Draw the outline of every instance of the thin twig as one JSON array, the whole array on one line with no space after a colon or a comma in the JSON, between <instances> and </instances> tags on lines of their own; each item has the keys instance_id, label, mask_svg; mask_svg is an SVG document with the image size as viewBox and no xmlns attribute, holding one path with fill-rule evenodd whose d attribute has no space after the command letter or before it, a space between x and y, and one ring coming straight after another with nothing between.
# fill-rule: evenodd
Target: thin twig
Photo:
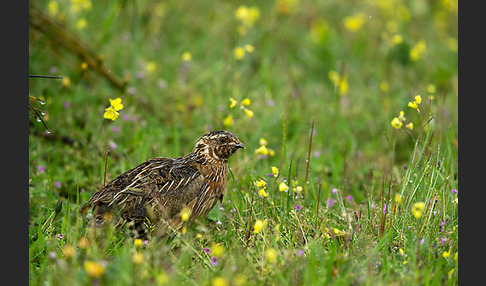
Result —
<instances>
[{"instance_id":1,"label":"thin twig","mask_svg":"<svg viewBox=\"0 0 486 286\"><path fill-rule=\"evenodd\" d=\"M40 78L55 79L63 79L63 77L61 76L55 76L39 75L29 75L29 78Z\"/></svg>"}]
</instances>

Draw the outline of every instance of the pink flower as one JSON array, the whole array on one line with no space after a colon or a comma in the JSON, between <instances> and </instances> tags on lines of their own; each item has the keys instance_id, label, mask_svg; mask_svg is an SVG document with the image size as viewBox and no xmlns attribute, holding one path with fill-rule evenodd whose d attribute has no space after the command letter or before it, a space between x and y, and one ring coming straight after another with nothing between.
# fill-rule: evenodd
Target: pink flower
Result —
<instances>
[{"instance_id":1,"label":"pink flower","mask_svg":"<svg viewBox=\"0 0 486 286\"><path fill-rule=\"evenodd\" d=\"M211 265L216 266L218 265L218 259L215 257L211 257Z\"/></svg>"}]
</instances>

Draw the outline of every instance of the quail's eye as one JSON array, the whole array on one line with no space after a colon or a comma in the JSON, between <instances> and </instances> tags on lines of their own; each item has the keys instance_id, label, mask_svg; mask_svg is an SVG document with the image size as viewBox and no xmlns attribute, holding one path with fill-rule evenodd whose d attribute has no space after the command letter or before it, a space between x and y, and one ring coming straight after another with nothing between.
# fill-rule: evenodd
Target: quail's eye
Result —
<instances>
[{"instance_id":1,"label":"quail's eye","mask_svg":"<svg viewBox=\"0 0 486 286\"><path fill-rule=\"evenodd\" d=\"M221 137L219 140L220 143L227 143L228 141L229 140L225 137Z\"/></svg>"}]
</instances>

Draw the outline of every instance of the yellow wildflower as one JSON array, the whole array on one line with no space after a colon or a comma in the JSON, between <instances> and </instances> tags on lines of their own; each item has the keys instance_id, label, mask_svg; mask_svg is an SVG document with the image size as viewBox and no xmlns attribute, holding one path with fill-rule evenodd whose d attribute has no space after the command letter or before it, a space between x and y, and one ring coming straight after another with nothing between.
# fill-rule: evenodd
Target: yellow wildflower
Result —
<instances>
[{"instance_id":1,"label":"yellow wildflower","mask_svg":"<svg viewBox=\"0 0 486 286\"><path fill-rule=\"evenodd\" d=\"M187 221L191 215L191 209L187 207L186 207L181 211L180 216L181 214L181 220L183 221Z\"/></svg>"},{"instance_id":2,"label":"yellow wildflower","mask_svg":"<svg viewBox=\"0 0 486 286\"><path fill-rule=\"evenodd\" d=\"M260 180L256 182L256 186L260 188L262 188L266 186L267 184L264 180Z\"/></svg>"},{"instance_id":3,"label":"yellow wildflower","mask_svg":"<svg viewBox=\"0 0 486 286\"><path fill-rule=\"evenodd\" d=\"M420 104L422 100L421 96L420 95L416 95L415 98L415 102L418 104Z\"/></svg>"},{"instance_id":4,"label":"yellow wildflower","mask_svg":"<svg viewBox=\"0 0 486 286\"><path fill-rule=\"evenodd\" d=\"M401 128L403 124L402 121L400 121L398 117L394 117L391 122L392 127L397 128L395 129L399 129Z\"/></svg>"},{"instance_id":5,"label":"yellow wildflower","mask_svg":"<svg viewBox=\"0 0 486 286\"><path fill-rule=\"evenodd\" d=\"M69 87L71 83L70 77L64 77L62 83L63 86L65 87Z\"/></svg>"},{"instance_id":6,"label":"yellow wildflower","mask_svg":"<svg viewBox=\"0 0 486 286\"><path fill-rule=\"evenodd\" d=\"M400 110L399 115L398 117L400 121L404 122L406 119L404 116L404 112L402 110L401 112Z\"/></svg>"},{"instance_id":7,"label":"yellow wildflower","mask_svg":"<svg viewBox=\"0 0 486 286\"><path fill-rule=\"evenodd\" d=\"M221 277L216 277L212 279L212 286L226 286L228 285L228 281L225 278Z\"/></svg>"},{"instance_id":8,"label":"yellow wildflower","mask_svg":"<svg viewBox=\"0 0 486 286\"><path fill-rule=\"evenodd\" d=\"M115 120L118 118L119 114L111 105L110 107L109 107L105 109L104 118L108 119Z\"/></svg>"},{"instance_id":9,"label":"yellow wildflower","mask_svg":"<svg viewBox=\"0 0 486 286\"><path fill-rule=\"evenodd\" d=\"M248 53L250 53L254 52L254 46L250 44L248 44L244 46L244 50Z\"/></svg>"},{"instance_id":10,"label":"yellow wildflower","mask_svg":"<svg viewBox=\"0 0 486 286\"><path fill-rule=\"evenodd\" d=\"M259 19L260 15L260 10L259 8L255 6L249 7L243 5L239 7L238 7L236 11L235 12L235 16L238 21L245 27L251 27L254 23L255 21Z\"/></svg>"},{"instance_id":11,"label":"yellow wildflower","mask_svg":"<svg viewBox=\"0 0 486 286\"><path fill-rule=\"evenodd\" d=\"M403 39L401 35L395 34L397 35L392 36L389 41L390 48L391 47L392 47L398 44L401 44L403 41Z\"/></svg>"},{"instance_id":12,"label":"yellow wildflower","mask_svg":"<svg viewBox=\"0 0 486 286\"><path fill-rule=\"evenodd\" d=\"M278 176L279 172L279 171L278 167L272 166L271 168L273 176L276 177Z\"/></svg>"},{"instance_id":13,"label":"yellow wildflower","mask_svg":"<svg viewBox=\"0 0 486 286\"><path fill-rule=\"evenodd\" d=\"M269 197L269 193L264 190L266 189L262 188L259 192L259 195L263 197L267 198Z\"/></svg>"},{"instance_id":14,"label":"yellow wildflower","mask_svg":"<svg viewBox=\"0 0 486 286\"><path fill-rule=\"evenodd\" d=\"M88 68L88 64L85 62L84 61L81 65L81 68L82 70L86 70Z\"/></svg>"},{"instance_id":15,"label":"yellow wildflower","mask_svg":"<svg viewBox=\"0 0 486 286\"><path fill-rule=\"evenodd\" d=\"M442 254L443 257L445 258L449 258L450 256L450 254L451 250L447 251L444 251Z\"/></svg>"},{"instance_id":16,"label":"yellow wildflower","mask_svg":"<svg viewBox=\"0 0 486 286\"><path fill-rule=\"evenodd\" d=\"M328 25L324 19L320 18L318 18L311 23L310 33L312 41L319 44L319 43L323 43L327 40L328 36L328 29L329 31Z\"/></svg>"},{"instance_id":17,"label":"yellow wildflower","mask_svg":"<svg viewBox=\"0 0 486 286\"><path fill-rule=\"evenodd\" d=\"M59 10L58 3L55 1L50 1L48 4L48 12L50 16L56 16L58 14Z\"/></svg>"},{"instance_id":18,"label":"yellow wildflower","mask_svg":"<svg viewBox=\"0 0 486 286\"><path fill-rule=\"evenodd\" d=\"M75 249L72 245L68 244L67 244L63 247L63 251L66 258L69 259L73 257L75 253Z\"/></svg>"},{"instance_id":19,"label":"yellow wildflower","mask_svg":"<svg viewBox=\"0 0 486 286\"><path fill-rule=\"evenodd\" d=\"M230 97L229 99L230 101L230 106L228 107L233 108L237 105L237 101Z\"/></svg>"},{"instance_id":20,"label":"yellow wildflower","mask_svg":"<svg viewBox=\"0 0 486 286\"><path fill-rule=\"evenodd\" d=\"M279 191L282 192L287 191L289 188L287 184L285 182L281 182L279 185Z\"/></svg>"},{"instance_id":21,"label":"yellow wildflower","mask_svg":"<svg viewBox=\"0 0 486 286\"><path fill-rule=\"evenodd\" d=\"M414 217L418 219L421 218L423 211L425 207L425 203L423 202L418 202L412 205L412 213L414 216Z\"/></svg>"},{"instance_id":22,"label":"yellow wildflower","mask_svg":"<svg viewBox=\"0 0 486 286\"><path fill-rule=\"evenodd\" d=\"M404 126L407 128L411 130L413 130L414 127L412 122L411 122L406 125Z\"/></svg>"},{"instance_id":23,"label":"yellow wildflower","mask_svg":"<svg viewBox=\"0 0 486 286\"><path fill-rule=\"evenodd\" d=\"M111 106L117 111L118 111L124 108L123 104L121 103L122 99L121 98L117 98L113 100L111 99L109 99Z\"/></svg>"},{"instance_id":24,"label":"yellow wildflower","mask_svg":"<svg viewBox=\"0 0 486 286\"><path fill-rule=\"evenodd\" d=\"M244 48L240 47L236 47L233 52L234 54L234 58L237 60L241 60L243 59L245 55L245 51Z\"/></svg>"},{"instance_id":25,"label":"yellow wildflower","mask_svg":"<svg viewBox=\"0 0 486 286\"><path fill-rule=\"evenodd\" d=\"M337 228L333 228L333 231L335 235L337 235L341 233L341 232L342 231Z\"/></svg>"},{"instance_id":26,"label":"yellow wildflower","mask_svg":"<svg viewBox=\"0 0 486 286\"><path fill-rule=\"evenodd\" d=\"M455 270L453 267L448 273L448 279L451 279L452 275L454 274Z\"/></svg>"},{"instance_id":27,"label":"yellow wildflower","mask_svg":"<svg viewBox=\"0 0 486 286\"><path fill-rule=\"evenodd\" d=\"M433 84L428 84L426 88L427 92L431 94L435 94L436 92L436 86Z\"/></svg>"},{"instance_id":28,"label":"yellow wildflower","mask_svg":"<svg viewBox=\"0 0 486 286\"><path fill-rule=\"evenodd\" d=\"M380 83L379 87L382 92L388 92L389 88L389 85L387 81L384 81L380 82Z\"/></svg>"},{"instance_id":29,"label":"yellow wildflower","mask_svg":"<svg viewBox=\"0 0 486 286\"><path fill-rule=\"evenodd\" d=\"M220 244L213 244L211 248L211 252L214 257L221 258L223 255L224 251L224 247Z\"/></svg>"},{"instance_id":30,"label":"yellow wildflower","mask_svg":"<svg viewBox=\"0 0 486 286\"><path fill-rule=\"evenodd\" d=\"M85 18L81 18L77 20L76 24L76 28L80 30L84 29L86 28L88 23L86 19Z\"/></svg>"},{"instance_id":31,"label":"yellow wildflower","mask_svg":"<svg viewBox=\"0 0 486 286\"><path fill-rule=\"evenodd\" d=\"M157 67L156 63L151 61L149 62L147 62L146 67L145 66L147 72L151 73L155 71Z\"/></svg>"},{"instance_id":32,"label":"yellow wildflower","mask_svg":"<svg viewBox=\"0 0 486 286\"><path fill-rule=\"evenodd\" d=\"M234 123L233 117L232 115L228 115L228 117L227 115L223 121L223 125L226 127L232 126Z\"/></svg>"},{"instance_id":33,"label":"yellow wildflower","mask_svg":"<svg viewBox=\"0 0 486 286\"><path fill-rule=\"evenodd\" d=\"M244 108L244 111L249 118L252 118L254 116L254 112L246 108Z\"/></svg>"},{"instance_id":34,"label":"yellow wildflower","mask_svg":"<svg viewBox=\"0 0 486 286\"><path fill-rule=\"evenodd\" d=\"M425 55L426 49L426 45L424 41L422 40L421 40L418 42L411 48L410 53L410 58L414 61L416 61Z\"/></svg>"},{"instance_id":35,"label":"yellow wildflower","mask_svg":"<svg viewBox=\"0 0 486 286\"><path fill-rule=\"evenodd\" d=\"M421 103L422 99L420 95L416 95L418 96L415 96L415 100L411 102L408 103L408 106L412 108L417 110L420 114L420 109L418 108L420 103Z\"/></svg>"},{"instance_id":36,"label":"yellow wildflower","mask_svg":"<svg viewBox=\"0 0 486 286\"><path fill-rule=\"evenodd\" d=\"M246 98L241 102L240 107L240 108L244 108L245 106L249 106L251 104L251 100L248 98Z\"/></svg>"},{"instance_id":37,"label":"yellow wildflower","mask_svg":"<svg viewBox=\"0 0 486 286\"><path fill-rule=\"evenodd\" d=\"M140 239L135 239L134 244L136 247L141 247L142 245L142 240Z\"/></svg>"},{"instance_id":38,"label":"yellow wildflower","mask_svg":"<svg viewBox=\"0 0 486 286\"><path fill-rule=\"evenodd\" d=\"M140 264L144 261L144 257L143 254L139 252L135 252L133 256L132 257L133 264L134 263L138 265Z\"/></svg>"},{"instance_id":39,"label":"yellow wildflower","mask_svg":"<svg viewBox=\"0 0 486 286\"><path fill-rule=\"evenodd\" d=\"M401 248L399 248L399 254L403 256L404 254L404 250Z\"/></svg>"},{"instance_id":40,"label":"yellow wildflower","mask_svg":"<svg viewBox=\"0 0 486 286\"><path fill-rule=\"evenodd\" d=\"M297 186L293 188L293 190L294 192L299 194L301 191L302 193L303 187L299 186Z\"/></svg>"},{"instance_id":41,"label":"yellow wildflower","mask_svg":"<svg viewBox=\"0 0 486 286\"><path fill-rule=\"evenodd\" d=\"M328 74L329 80L330 78L334 85L339 90L340 94L346 94L348 90L348 85L347 80L345 76L340 77L342 76L336 71L330 71Z\"/></svg>"},{"instance_id":42,"label":"yellow wildflower","mask_svg":"<svg viewBox=\"0 0 486 286\"><path fill-rule=\"evenodd\" d=\"M265 251L265 257L270 264L272 264L276 262L277 254L276 250L272 248L267 248Z\"/></svg>"},{"instance_id":43,"label":"yellow wildflower","mask_svg":"<svg viewBox=\"0 0 486 286\"><path fill-rule=\"evenodd\" d=\"M156 276L156 279L158 283L158 285L163 285L167 283L169 279L168 278L167 274L166 274L164 272L160 273L160 274Z\"/></svg>"},{"instance_id":44,"label":"yellow wildflower","mask_svg":"<svg viewBox=\"0 0 486 286\"><path fill-rule=\"evenodd\" d=\"M354 14L356 15L346 17L343 19L343 23L345 27L348 31L354 32L360 29L364 24L366 20L366 15L365 15L362 13L361 13Z\"/></svg>"},{"instance_id":45,"label":"yellow wildflower","mask_svg":"<svg viewBox=\"0 0 486 286\"><path fill-rule=\"evenodd\" d=\"M93 261L85 261L84 266L84 268L86 272L88 275L89 276L93 278L100 278L104 273L106 269L106 265L102 263Z\"/></svg>"},{"instance_id":46,"label":"yellow wildflower","mask_svg":"<svg viewBox=\"0 0 486 286\"><path fill-rule=\"evenodd\" d=\"M182 60L186 62L188 62L192 60L192 57L191 53L187 52L184 52L182 55Z\"/></svg>"},{"instance_id":47,"label":"yellow wildflower","mask_svg":"<svg viewBox=\"0 0 486 286\"><path fill-rule=\"evenodd\" d=\"M400 194L396 194L395 198L395 202L399 204L403 203L402 202L402 198Z\"/></svg>"},{"instance_id":48,"label":"yellow wildflower","mask_svg":"<svg viewBox=\"0 0 486 286\"><path fill-rule=\"evenodd\" d=\"M261 145L267 145L268 143L268 142L265 138L261 137L259 140L259 145L263 146Z\"/></svg>"},{"instance_id":49,"label":"yellow wildflower","mask_svg":"<svg viewBox=\"0 0 486 286\"><path fill-rule=\"evenodd\" d=\"M418 109L418 106L416 102L414 100L413 102L409 102L408 105L410 107L414 109Z\"/></svg>"},{"instance_id":50,"label":"yellow wildflower","mask_svg":"<svg viewBox=\"0 0 486 286\"><path fill-rule=\"evenodd\" d=\"M255 154L262 155L268 155L268 150L265 145L260 146L258 149L255 150Z\"/></svg>"},{"instance_id":51,"label":"yellow wildflower","mask_svg":"<svg viewBox=\"0 0 486 286\"><path fill-rule=\"evenodd\" d=\"M254 228L253 233L258 233L266 226L267 222L266 220L262 221L263 220L257 220L254 225Z\"/></svg>"}]
</instances>

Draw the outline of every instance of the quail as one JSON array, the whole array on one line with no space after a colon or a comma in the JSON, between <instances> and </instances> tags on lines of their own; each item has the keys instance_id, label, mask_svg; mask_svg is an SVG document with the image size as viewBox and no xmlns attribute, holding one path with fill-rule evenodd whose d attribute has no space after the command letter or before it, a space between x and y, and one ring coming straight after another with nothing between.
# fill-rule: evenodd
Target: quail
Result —
<instances>
[{"instance_id":1,"label":"quail","mask_svg":"<svg viewBox=\"0 0 486 286\"><path fill-rule=\"evenodd\" d=\"M150 159L123 173L108 183L94 194L90 198L80 210L85 211L92 206L93 212L93 219L92 223L96 226L101 226L108 220L115 221L117 226L127 223L134 231L136 236L145 237L154 235L165 236L170 228L178 230L182 227L183 221L190 223L200 217L206 216L218 201L222 202L226 187L228 168L228 158L241 148L245 148L244 144L232 133L228 131L212 131L202 136L196 141L194 149L187 155L176 158L157 157Z\"/></svg>"}]
</instances>

